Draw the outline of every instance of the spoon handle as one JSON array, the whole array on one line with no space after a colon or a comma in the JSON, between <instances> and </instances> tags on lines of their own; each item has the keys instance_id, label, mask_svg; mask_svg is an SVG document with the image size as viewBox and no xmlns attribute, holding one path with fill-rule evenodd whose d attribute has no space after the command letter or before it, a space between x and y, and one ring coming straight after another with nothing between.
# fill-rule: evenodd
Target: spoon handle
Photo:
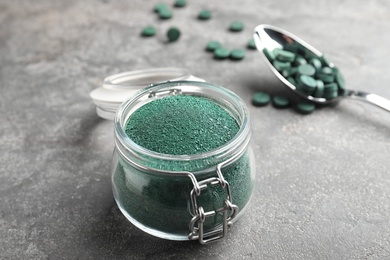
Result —
<instances>
[{"instance_id":1,"label":"spoon handle","mask_svg":"<svg viewBox=\"0 0 390 260\"><path fill-rule=\"evenodd\" d=\"M390 112L390 100L389 100L378 95L364 92L351 90L348 90L346 94L346 96L352 98L370 103L375 105L389 112Z\"/></svg>"}]
</instances>

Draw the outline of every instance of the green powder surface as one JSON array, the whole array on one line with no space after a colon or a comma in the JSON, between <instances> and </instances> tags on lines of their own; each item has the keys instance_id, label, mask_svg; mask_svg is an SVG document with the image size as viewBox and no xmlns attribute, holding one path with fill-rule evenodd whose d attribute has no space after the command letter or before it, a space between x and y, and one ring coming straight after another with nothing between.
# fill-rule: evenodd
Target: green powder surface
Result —
<instances>
[{"instance_id":1,"label":"green powder surface","mask_svg":"<svg viewBox=\"0 0 390 260\"><path fill-rule=\"evenodd\" d=\"M223 145L232 139L236 135L239 130L239 126L236 120L224 109L213 101L203 97L179 94L160 98L146 104L141 107L133 113L126 124L125 132L135 143L149 150L164 154L183 155L197 154L213 150Z\"/></svg>"}]
</instances>

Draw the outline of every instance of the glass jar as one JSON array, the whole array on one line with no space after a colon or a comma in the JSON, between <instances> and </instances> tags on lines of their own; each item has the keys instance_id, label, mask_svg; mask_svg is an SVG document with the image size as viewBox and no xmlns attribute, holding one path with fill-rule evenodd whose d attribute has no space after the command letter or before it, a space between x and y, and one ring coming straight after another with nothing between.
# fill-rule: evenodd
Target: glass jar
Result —
<instances>
[{"instance_id":1,"label":"glass jar","mask_svg":"<svg viewBox=\"0 0 390 260\"><path fill-rule=\"evenodd\" d=\"M114 197L121 211L130 222L147 233L162 238L173 240L198 240L202 243L207 243L224 237L227 233L229 226L241 216L247 206L253 193L255 168L252 150L249 145L250 137L250 128L249 115L246 105L238 96L227 89L204 82L184 81L177 81L153 85L143 90L120 106L115 118L115 149L113 158L112 179ZM138 145L127 136L124 129L129 118L136 110L147 103L157 99L176 94L190 95L204 97L214 102L229 112L239 125L239 130L233 139L216 149L203 153L188 155L177 155L163 154L148 150Z\"/></svg>"}]
</instances>

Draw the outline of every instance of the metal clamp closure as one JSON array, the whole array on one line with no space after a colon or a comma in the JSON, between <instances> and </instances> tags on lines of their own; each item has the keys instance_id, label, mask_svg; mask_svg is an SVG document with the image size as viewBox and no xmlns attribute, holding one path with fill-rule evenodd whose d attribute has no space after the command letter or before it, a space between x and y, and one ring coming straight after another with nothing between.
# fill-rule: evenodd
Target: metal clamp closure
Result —
<instances>
[{"instance_id":1,"label":"metal clamp closure","mask_svg":"<svg viewBox=\"0 0 390 260\"><path fill-rule=\"evenodd\" d=\"M190 193L192 208L193 217L190 222L189 227L191 232L189 235L189 240L194 240L198 239L201 244L206 244L223 238L226 236L228 229L232 224L233 219L237 216L238 212L238 206L232 203L232 198L229 184L223 177L221 170L221 165L217 165L217 171L218 177L212 177L201 181L196 184ZM219 185L226 190L226 197L222 207L215 210L205 212L203 206L198 206L197 197L200 196L202 191L207 189L210 186L215 186ZM223 218L222 227L212 231L206 232L204 230L204 225L206 218L215 216L222 213Z\"/></svg>"}]
</instances>

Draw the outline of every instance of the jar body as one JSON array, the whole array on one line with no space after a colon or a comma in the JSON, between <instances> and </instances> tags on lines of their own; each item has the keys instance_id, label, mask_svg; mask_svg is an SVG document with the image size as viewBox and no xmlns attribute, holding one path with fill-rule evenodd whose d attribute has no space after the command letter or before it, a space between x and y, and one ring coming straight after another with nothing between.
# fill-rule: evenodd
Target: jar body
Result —
<instances>
[{"instance_id":1,"label":"jar body","mask_svg":"<svg viewBox=\"0 0 390 260\"><path fill-rule=\"evenodd\" d=\"M162 95L171 95L173 89L183 94L200 95L215 101L230 110L237 106L243 106L242 102L230 106L230 100L221 98L220 93L209 89L208 83L178 83L159 84L156 90L152 88L137 97L117 114L116 127L116 147L114 153L112 165L112 180L114 197L120 209L127 219L139 228L148 233L158 237L174 240L190 240L194 230L198 228L199 221L196 216L200 207L206 214L202 228L207 233L211 233L216 230L220 230L226 216L221 210L228 199L236 207L235 211L228 210L227 217L233 222L239 218L249 202L253 192L255 168L253 154L249 145L250 133L247 115L242 116L243 109L236 114L232 114L239 122L241 130L234 139L226 145L226 149L218 149L205 154L184 156L165 156L148 151L134 145L122 132L124 123L135 110L150 99L157 96L149 93L165 93ZM203 183L200 190L196 190L197 183Z\"/></svg>"},{"instance_id":2,"label":"jar body","mask_svg":"<svg viewBox=\"0 0 390 260\"><path fill-rule=\"evenodd\" d=\"M147 170L142 170L137 168L123 160L117 150L114 151L112 180L114 196L117 203L123 214L134 224L139 228L155 236L173 240L188 240L189 231L189 224L193 216L190 193L193 188L192 180L186 176L172 176L153 173ZM234 162L221 170L224 176L225 180L229 183L233 202L239 208L238 219L249 202L254 188L254 175L255 167L253 164L254 160L252 150L248 146L248 150L239 158ZM210 187L201 193L198 199L198 205L204 206L205 211L209 211L216 210L222 206L226 196L226 191L220 186ZM222 215L216 215L215 217L208 219L205 225L205 229L210 230L220 228L222 221ZM200 181L216 176L215 168L206 172L196 175L198 181Z\"/></svg>"}]
</instances>

